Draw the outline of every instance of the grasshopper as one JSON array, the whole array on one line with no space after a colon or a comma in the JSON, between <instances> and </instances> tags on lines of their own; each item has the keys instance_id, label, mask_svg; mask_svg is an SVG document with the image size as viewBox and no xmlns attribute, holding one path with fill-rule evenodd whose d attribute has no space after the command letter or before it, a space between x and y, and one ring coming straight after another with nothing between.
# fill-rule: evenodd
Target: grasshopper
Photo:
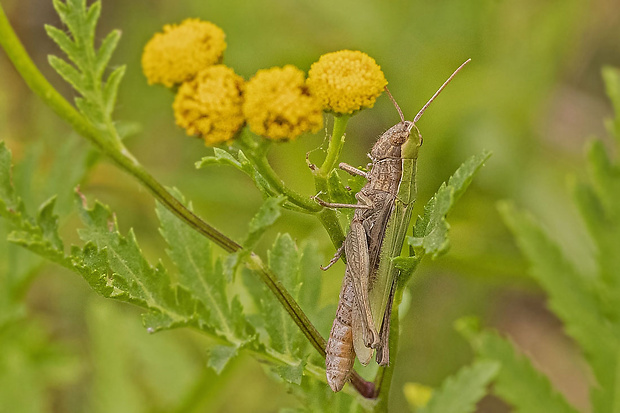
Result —
<instances>
[{"instance_id":1,"label":"grasshopper","mask_svg":"<svg viewBox=\"0 0 620 413\"><path fill-rule=\"evenodd\" d=\"M418 113L413 121L406 121L399 106L386 88L388 95L394 104L401 118L400 122L383 133L374 145L369 155L372 162L367 173L345 163L340 163L339 167L346 172L366 178L367 184L356 194L357 204L328 203L314 196L319 205L330 208L354 208L355 212L347 235L344 242L324 270L332 266L344 252L347 260L346 269L337 310L326 349L326 373L328 383L334 392L341 390L351 373L356 355L363 365L368 365L376 348L376 360L379 365L389 365L389 339L392 304L400 271L392 263L392 258L400 255L404 239L411 217L416 195L415 176L418 151L422 143L422 137L416 124L428 106L451 80L470 60L469 58L450 76Z\"/></svg>"}]
</instances>

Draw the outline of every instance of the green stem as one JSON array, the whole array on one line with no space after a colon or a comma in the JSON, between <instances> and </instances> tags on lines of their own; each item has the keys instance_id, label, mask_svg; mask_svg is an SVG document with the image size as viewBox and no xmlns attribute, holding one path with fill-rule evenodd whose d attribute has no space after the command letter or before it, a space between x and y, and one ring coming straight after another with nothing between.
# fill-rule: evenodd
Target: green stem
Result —
<instances>
[{"instance_id":1,"label":"green stem","mask_svg":"<svg viewBox=\"0 0 620 413\"><path fill-rule=\"evenodd\" d=\"M265 154L254 157L250 154L245 154L250 157L254 165L261 174L267 181L277 192L286 196L289 202L297 206L310 213L316 213L321 211L322 207L310 198L302 195L288 187L272 168Z\"/></svg>"},{"instance_id":2,"label":"green stem","mask_svg":"<svg viewBox=\"0 0 620 413\"><path fill-rule=\"evenodd\" d=\"M331 137L328 147L326 157L321 167L313 171L315 183L315 188L318 194L328 194L328 176L335 167L340 155L345 138L345 131L350 115L341 115L339 116L334 116L334 123ZM319 219L328 232L333 244L336 248L340 248L344 242L345 236L338 220L336 213L333 209L323 208L319 215Z\"/></svg>"},{"instance_id":3,"label":"green stem","mask_svg":"<svg viewBox=\"0 0 620 413\"><path fill-rule=\"evenodd\" d=\"M330 139L326 157L322 165L315 176L320 179L324 179L326 180L330 173L336 166L336 162L338 161L345 138L345 132L348 121L351 116L344 114L338 116L334 116L334 122L331 139Z\"/></svg>"}]
</instances>

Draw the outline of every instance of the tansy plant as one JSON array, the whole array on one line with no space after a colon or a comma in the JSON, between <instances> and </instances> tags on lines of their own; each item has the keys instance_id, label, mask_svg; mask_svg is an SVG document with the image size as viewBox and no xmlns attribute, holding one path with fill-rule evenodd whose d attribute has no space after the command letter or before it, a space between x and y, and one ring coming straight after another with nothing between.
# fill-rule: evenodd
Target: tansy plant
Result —
<instances>
[{"instance_id":1,"label":"tansy plant","mask_svg":"<svg viewBox=\"0 0 620 413\"><path fill-rule=\"evenodd\" d=\"M144 308L143 322L148 332L185 326L192 327L213 338L207 365L219 373L242 351L257 357L303 400L303 410L386 410L393 365L363 372L367 377L376 373L377 381L368 381L354 371L343 393L333 394L325 384L325 341L312 322L329 323L333 312L328 315L318 305L321 278L319 266L325 262L318 254L316 241L308 240L297 245L289 234L277 235L266 261L252 251L265 231L279 218L282 207L317 217L336 249L342 245L345 236L336 211L321 206L310 197L319 192L325 201L352 203L353 196L335 170L344 141L347 122L359 111L372 107L388 82L374 59L361 52L345 50L322 55L307 74L292 65L260 70L247 82L222 62L226 46L223 30L211 23L193 19L166 26L145 45L141 64L149 84L160 84L174 91L172 106L176 123L190 135L200 137L215 153L197 162L198 169L213 164L228 164L248 174L265 198L251 222L243 242L234 241L201 219L178 191L168 189L155 179L123 144L124 131L112 117L117 94L124 72L124 65L109 72L106 67L121 35L113 31L95 48L95 30L101 5L98 1L87 6L85 0L54 0L54 6L67 30L46 26L46 31L68 58L49 56L49 63L80 95L73 106L52 87L30 60L0 6L0 44L31 89L58 115L123 170L131 175L156 198L160 229L175 269L147 262L132 231L121 235L114 212L97 201L90 207L85 195L88 189L75 191L75 205L85 226L77 232L84 244L67 249L58 233L59 220L53 196L33 216L12 180L10 151L0 144L0 214L11 228L8 240L79 274L100 295ZM266 158L270 147L322 129L324 115L333 117L333 128L320 165L309 164L316 186L303 195L293 190L274 171ZM446 215L486 157L480 157L465 164L428 204L415 227L419 249L436 256L448 248ZM470 378L475 378L475 398L481 397L497 366L476 365L456 378L457 389L463 392L471 388ZM243 286L235 284L235 291L245 290L252 297L257 314L249 314L229 286L241 271ZM81 172L67 185L75 185L91 163L75 165ZM214 258L213 243L227 254ZM358 178L346 184L356 189L362 186ZM183 142L161 141L159 145L179 145ZM391 345L392 354L396 354L397 333ZM441 391L433 399L442 401Z\"/></svg>"}]
</instances>

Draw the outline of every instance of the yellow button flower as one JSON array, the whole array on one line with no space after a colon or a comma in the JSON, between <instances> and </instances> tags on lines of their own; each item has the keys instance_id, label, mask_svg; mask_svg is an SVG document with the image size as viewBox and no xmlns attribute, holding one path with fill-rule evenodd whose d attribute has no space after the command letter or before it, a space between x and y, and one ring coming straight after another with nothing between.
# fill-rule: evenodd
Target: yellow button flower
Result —
<instances>
[{"instance_id":1,"label":"yellow button flower","mask_svg":"<svg viewBox=\"0 0 620 413\"><path fill-rule=\"evenodd\" d=\"M173 105L176 123L187 131L187 135L200 135L204 138L206 145L214 146L231 139L244 123L242 111L244 82L242 78L234 73L232 69L223 65L215 65L200 71L193 80L183 83L180 87L175 98Z\"/></svg>"},{"instance_id":2,"label":"yellow button flower","mask_svg":"<svg viewBox=\"0 0 620 413\"><path fill-rule=\"evenodd\" d=\"M305 73L290 64L282 68L277 67L258 71L254 77L247 82L243 111L250 129L256 134L273 139L292 139L305 132L309 131L316 132L322 127L323 120L321 104L315 97L311 95L305 81Z\"/></svg>"},{"instance_id":3,"label":"yellow button flower","mask_svg":"<svg viewBox=\"0 0 620 413\"><path fill-rule=\"evenodd\" d=\"M371 57L360 51L343 50L322 55L318 61L312 64L308 77L308 84L313 92L321 101L325 109L336 113L349 114L366 107L372 107L377 97L382 93L387 82L381 69Z\"/></svg>"},{"instance_id":4,"label":"yellow button flower","mask_svg":"<svg viewBox=\"0 0 620 413\"><path fill-rule=\"evenodd\" d=\"M209 22L202 21L198 19L187 19L178 25L165 25L162 32L154 35L144 48L142 59L142 67L149 84L159 83L169 87L179 84L192 78L201 70L209 66L220 62L226 46L224 32L217 26Z\"/></svg>"}]
</instances>

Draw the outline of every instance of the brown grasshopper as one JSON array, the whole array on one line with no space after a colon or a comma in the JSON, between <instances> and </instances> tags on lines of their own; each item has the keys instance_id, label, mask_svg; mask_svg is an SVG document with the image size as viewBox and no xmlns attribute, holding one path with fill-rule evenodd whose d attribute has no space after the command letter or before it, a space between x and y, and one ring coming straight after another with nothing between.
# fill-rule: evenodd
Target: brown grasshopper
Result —
<instances>
[{"instance_id":1,"label":"brown grasshopper","mask_svg":"<svg viewBox=\"0 0 620 413\"><path fill-rule=\"evenodd\" d=\"M327 203L315 196L317 203L329 208L356 208L349 231L343 244L324 270L332 266L344 252L347 259L346 269L337 310L326 349L326 369L327 381L334 392L340 391L350 375L356 354L363 366L369 363L376 348L377 352L376 360L379 365L387 365L389 361L389 335L392 306L398 274L391 262L392 258L400 255L404 238L411 216L411 207L415 199L415 163L422 138L416 124L428 106L469 60L467 60L453 73L424 106L412 121L406 121L399 106L386 88L387 93L400 115L401 121L381 135L369 154L371 161L369 172L365 172L345 163L340 163L338 167L351 174L367 178L367 184L356 194L357 204Z\"/></svg>"}]
</instances>

